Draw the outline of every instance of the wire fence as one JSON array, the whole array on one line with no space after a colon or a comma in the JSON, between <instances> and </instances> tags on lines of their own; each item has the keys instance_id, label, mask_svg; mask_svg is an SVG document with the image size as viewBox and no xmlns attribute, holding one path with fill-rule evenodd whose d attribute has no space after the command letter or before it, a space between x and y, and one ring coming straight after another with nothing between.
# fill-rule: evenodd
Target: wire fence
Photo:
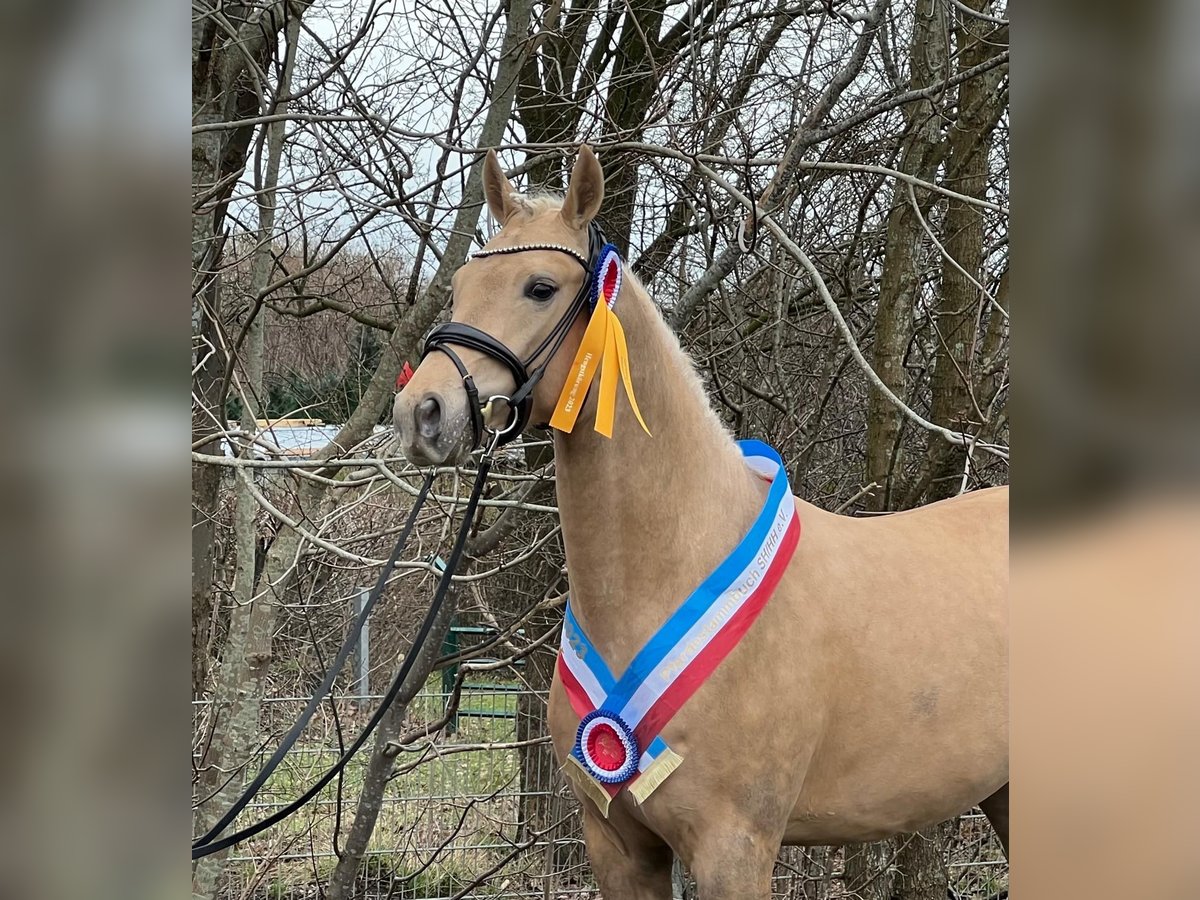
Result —
<instances>
[{"instance_id":1,"label":"wire fence","mask_svg":"<svg viewBox=\"0 0 1200 900\"><path fill-rule=\"evenodd\" d=\"M599 898L584 852L578 806L556 765L544 727L545 695L513 680L498 679L464 686L457 717L438 734L405 747L397 757L372 839L358 874L355 896L364 900L448 900L459 897L518 898ZM364 753L301 813L230 852L219 896L231 900L307 900L320 897L339 856L340 840L350 826L363 777ZM243 814L242 823L264 818L296 797L337 759L342 747L354 739L380 697L341 697L326 703L292 753ZM783 848L777 861L772 895L797 900L838 900L860 896L864 885L894 867L893 859L873 845L874 851L856 848ZM1005 896L1008 866L986 819L975 810L952 823L946 853L951 895L960 900L988 900ZM262 753L246 769L250 775L264 760L307 700L302 697L273 697L263 702ZM410 725L442 718L448 698L435 677L409 707ZM213 709L204 701L193 708L198 747L202 747ZM675 896L695 897L686 875L677 871ZM875 852L867 866L853 856L857 852Z\"/></svg>"}]
</instances>

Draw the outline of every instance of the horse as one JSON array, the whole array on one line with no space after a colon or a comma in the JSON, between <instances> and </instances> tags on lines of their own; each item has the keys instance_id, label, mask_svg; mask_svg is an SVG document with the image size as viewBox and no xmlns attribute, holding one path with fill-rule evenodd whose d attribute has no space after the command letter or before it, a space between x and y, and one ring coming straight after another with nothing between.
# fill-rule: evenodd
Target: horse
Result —
<instances>
[{"instance_id":1,"label":"horse","mask_svg":"<svg viewBox=\"0 0 1200 900\"><path fill-rule=\"evenodd\" d=\"M916 831L981 805L1008 854L1007 625L1008 490L995 486L885 517L836 515L790 495L802 530L792 556L757 620L661 732L683 762L641 802L621 790L603 810L569 761L581 724L557 672L549 693L548 719L555 753L581 803L586 848L603 897L669 899L673 855L687 865L703 900L769 897L773 867L780 845L841 845ZM557 493L573 614L598 651L618 675L697 584L738 544L763 506L766 483L748 464L706 397L701 379L643 286L626 266L615 311L623 324L634 391L646 429L626 401L617 405L610 439L589 427L597 402L594 388L582 402L579 427L553 433ZM604 197L604 174L593 151L581 146L564 196L522 196L510 184L492 151L483 162L484 195L500 231L453 278L452 320L457 337L450 352L428 352L394 405L394 425L403 454L419 466L463 459L483 433L497 435L550 420L587 325L578 308L593 257L594 222Z\"/></svg>"}]
</instances>

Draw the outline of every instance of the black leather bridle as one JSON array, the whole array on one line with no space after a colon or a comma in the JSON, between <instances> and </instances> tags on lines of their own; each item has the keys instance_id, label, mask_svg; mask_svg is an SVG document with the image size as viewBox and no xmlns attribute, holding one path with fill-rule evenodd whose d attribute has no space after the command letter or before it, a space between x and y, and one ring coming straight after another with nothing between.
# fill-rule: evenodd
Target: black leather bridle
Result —
<instances>
[{"instance_id":1,"label":"black leather bridle","mask_svg":"<svg viewBox=\"0 0 1200 900\"><path fill-rule=\"evenodd\" d=\"M571 256L583 266L585 273L583 284L565 312L540 344L523 361L499 340L476 327L462 322L448 322L434 328L425 340L422 357L439 350L449 357L459 373L468 400L473 436L472 450L481 446L485 429L484 421L494 401L501 400L507 403L510 411L509 420L502 429L493 430L493 448L515 439L528 425L533 403L532 393L563 342L577 316L589 304L593 294L594 272L600 252L606 242L599 226L593 221L588 228L589 250L586 258L576 250L564 245L544 243L523 244L480 251L472 255L473 259L535 250L561 252ZM464 347L478 351L503 365L513 377L514 389L512 395L494 394L482 403L472 375L452 346ZM534 369L529 367L543 355L541 362Z\"/></svg>"}]
</instances>

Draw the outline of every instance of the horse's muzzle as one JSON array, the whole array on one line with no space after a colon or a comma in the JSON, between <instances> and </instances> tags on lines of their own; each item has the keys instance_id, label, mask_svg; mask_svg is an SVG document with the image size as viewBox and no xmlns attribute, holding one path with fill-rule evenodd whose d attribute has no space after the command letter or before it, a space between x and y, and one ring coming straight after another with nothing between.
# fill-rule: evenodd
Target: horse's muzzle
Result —
<instances>
[{"instance_id":1,"label":"horse's muzzle","mask_svg":"<svg viewBox=\"0 0 1200 900\"><path fill-rule=\"evenodd\" d=\"M435 391L415 392L406 389L396 396L393 409L393 425L399 439L400 448L405 457L415 465L439 465L458 458L464 451L464 434L467 417L461 398L447 398Z\"/></svg>"}]
</instances>

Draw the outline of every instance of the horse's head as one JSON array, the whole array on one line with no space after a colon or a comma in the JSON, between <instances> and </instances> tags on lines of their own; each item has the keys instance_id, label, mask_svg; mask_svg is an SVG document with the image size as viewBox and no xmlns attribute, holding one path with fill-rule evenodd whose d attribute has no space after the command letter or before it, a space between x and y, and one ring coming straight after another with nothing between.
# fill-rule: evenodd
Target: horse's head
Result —
<instances>
[{"instance_id":1,"label":"horse's head","mask_svg":"<svg viewBox=\"0 0 1200 900\"><path fill-rule=\"evenodd\" d=\"M421 364L395 401L393 419L404 455L417 464L436 464L460 459L488 437L484 432L501 433L501 441L514 437L529 423L548 422L582 335L592 270L599 247L599 235L592 223L603 199L603 172L591 149L582 146L563 200L522 198L509 184L493 151L488 153L482 174L487 205L502 229L452 277L452 322L435 329L428 339Z\"/></svg>"}]
</instances>

